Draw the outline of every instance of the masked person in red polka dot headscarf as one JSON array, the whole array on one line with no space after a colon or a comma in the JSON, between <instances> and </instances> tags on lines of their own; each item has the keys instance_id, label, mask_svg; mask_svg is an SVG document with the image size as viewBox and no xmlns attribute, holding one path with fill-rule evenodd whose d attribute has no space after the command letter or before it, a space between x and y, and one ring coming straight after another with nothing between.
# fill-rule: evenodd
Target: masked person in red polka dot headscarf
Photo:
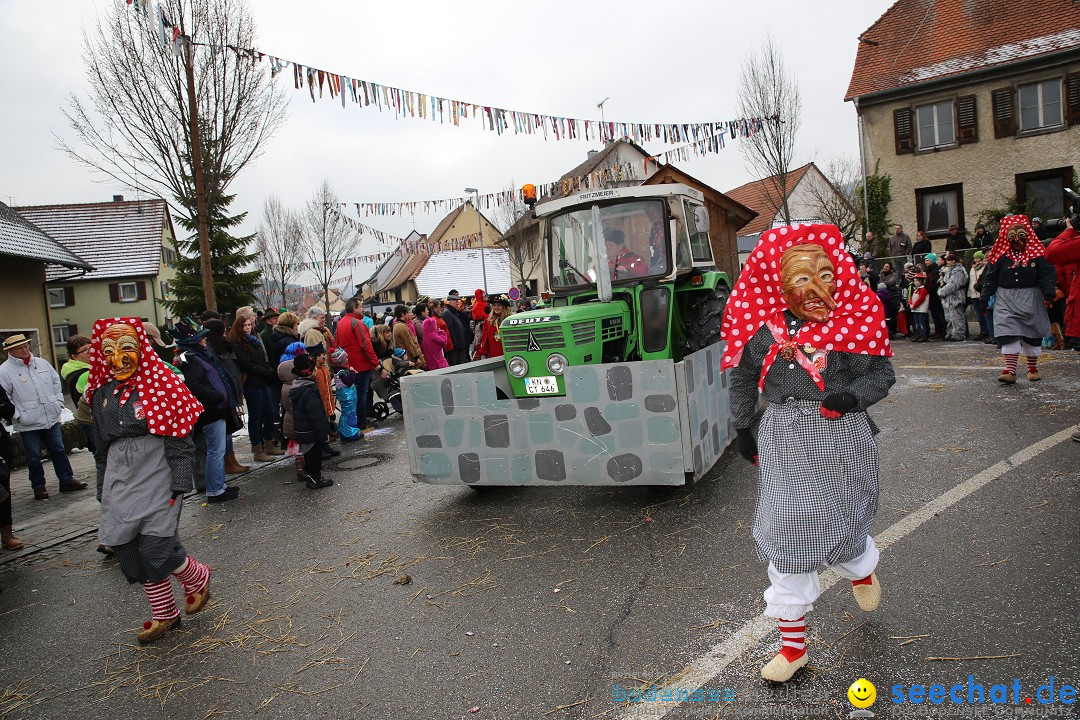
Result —
<instances>
[{"instance_id":1,"label":"masked person in red polka dot headscarf","mask_svg":"<svg viewBox=\"0 0 1080 720\"><path fill-rule=\"evenodd\" d=\"M90 377L84 394L91 408L96 443L97 491L102 510L99 531L100 541L114 550L122 572L130 583L141 583L151 604L152 618L136 636L140 643L152 642L179 624L180 618L169 576L177 576L186 597L185 610L189 615L203 609L209 596L210 569L188 554L177 536L182 495L193 489L194 447L190 434L203 408L177 375L155 354L139 318L113 318L94 323L90 356Z\"/></svg>"},{"instance_id":2,"label":"masked person in red polka dot headscarf","mask_svg":"<svg viewBox=\"0 0 1080 720\"><path fill-rule=\"evenodd\" d=\"M781 650L760 672L765 679L784 683L808 662L805 637L805 617L820 594L818 570L823 564L852 581L854 597L862 610L875 610L882 594L875 572L879 553L869 533L877 509L879 460L874 427L865 410L885 397L896 380L889 358L892 354L882 303L860 278L835 225L798 225L765 231L744 268L725 308L723 323L724 350L722 368L731 368L730 397L739 453L760 467L753 535L759 556L768 562L769 588L765 591L766 615L777 618L782 640ZM756 441L751 430L760 394L767 402Z\"/></svg>"},{"instance_id":3,"label":"masked person in red polka dot headscarf","mask_svg":"<svg viewBox=\"0 0 1080 720\"><path fill-rule=\"evenodd\" d=\"M1042 338L1050 334L1050 324L1045 304L1054 302L1056 290L1056 270L1045 257L1046 251L1025 215L1013 215L1002 219L997 240L986 256L987 267L981 278L981 298L985 304L993 297L994 342L1000 347L1005 360L1005 368L997 380L1009 385L1016 382L1018 358L1022 352L1026 357L1028 381L1037 381L1042 378L1037 365L1041 349Z\"/></svg>"}]
</instances>

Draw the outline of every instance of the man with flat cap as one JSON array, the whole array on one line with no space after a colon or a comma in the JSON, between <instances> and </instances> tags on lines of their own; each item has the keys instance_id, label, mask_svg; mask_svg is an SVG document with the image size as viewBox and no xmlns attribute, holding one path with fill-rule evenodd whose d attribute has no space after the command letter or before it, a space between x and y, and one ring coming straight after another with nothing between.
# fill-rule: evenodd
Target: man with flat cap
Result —
<instances>
[{"instance_id":1,"label":"man with flat cap","mask_svg":"<svg viewBox=\"0 0 1080 720\"><path fill-rule=\"evenodd\" d=\"M32 487L37 500L49 499L41 458L42 446L47 448L60 485L60 492L84 490L88 485L74 478L62 437L60 419L64 406L63 387L59 375L47 361L32 354L29 338L22 334L14 334L4 340L3 349L9 357L0 366L0 384L16 407L12 422L15 430L22 438Z\"/></svg>"}]
</instances>

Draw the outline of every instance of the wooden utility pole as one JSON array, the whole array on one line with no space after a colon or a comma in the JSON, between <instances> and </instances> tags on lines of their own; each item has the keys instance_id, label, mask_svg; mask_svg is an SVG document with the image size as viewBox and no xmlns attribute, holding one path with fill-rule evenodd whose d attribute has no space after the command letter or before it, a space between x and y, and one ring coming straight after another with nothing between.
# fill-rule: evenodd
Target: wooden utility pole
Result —
<instances>
[{"instance_id":1,"label":"wooden utility pole","mask_svg":"<svg viewBox=\"0 0 1080 720\"><path fill-rule=\"evenodd\" d=\"M202 151L194 78L194 51L191 37L185 35L185 65L189 111L189 118L194 189L196 197L197 225L205 306L207 310L217 311L216 298L214 288L208 230L208 224Z\"/></svg>"}]
</instances>

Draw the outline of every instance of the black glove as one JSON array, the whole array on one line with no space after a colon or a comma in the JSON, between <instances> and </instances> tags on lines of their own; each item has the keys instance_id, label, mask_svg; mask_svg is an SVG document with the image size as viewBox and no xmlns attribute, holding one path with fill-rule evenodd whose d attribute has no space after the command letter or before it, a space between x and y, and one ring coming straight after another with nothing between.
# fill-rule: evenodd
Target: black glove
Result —
<instances>
[{"instance_id":1,"label":"black glove","mask_svg":"<svg viewBox=\"0 0 1080 720\"><path fill-rule=\"evenodd\" d=\"M737 429L736 447L740 455L749 462L757 464L758 460L758 447L755 439L750 429Z\"/></svg>"},{"instance_id":2,"label":"black glove","mask_svg":"<svg viewBox=\"0 0 1080 720\"><path fill-rule=\"evenodd\" d=\"M825 417L834 419L855 408L858 404L858 400L852 393L845 392L827 394L821 404L821 414Z\"/></svg>"}]
</instances>

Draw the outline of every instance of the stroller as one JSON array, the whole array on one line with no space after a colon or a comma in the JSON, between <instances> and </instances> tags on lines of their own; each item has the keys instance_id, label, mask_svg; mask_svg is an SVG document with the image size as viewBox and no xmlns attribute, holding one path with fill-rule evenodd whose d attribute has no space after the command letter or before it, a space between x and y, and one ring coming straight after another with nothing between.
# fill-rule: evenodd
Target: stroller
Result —
<instances>
[{"instance_id":1,"label":"stroller","mask_svg":"<svg viewBox=\"0 0 1080 720\"><path fill-rule=\"evenodd\" d=\"M397 349L394 356L385 359L379 364L388 372L388 377L384 379L380 376L373 378L371 385L372 392L381 399L373 403L372 410L375 417L380 421L385 419L393 412L402 413L400 382L402 376L422 373L424 371L414 368L404 357L404 350Z\"/></svg>"}]
</instances>

